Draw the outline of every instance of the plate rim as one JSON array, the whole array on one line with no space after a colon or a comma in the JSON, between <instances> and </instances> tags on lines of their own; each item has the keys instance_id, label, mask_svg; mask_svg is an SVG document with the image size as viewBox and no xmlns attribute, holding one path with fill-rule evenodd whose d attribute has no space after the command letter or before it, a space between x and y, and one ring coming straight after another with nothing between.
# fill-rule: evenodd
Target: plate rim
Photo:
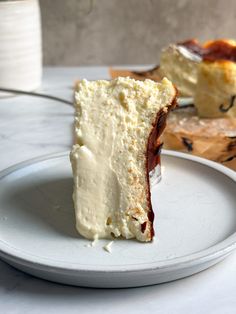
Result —
<instances>
[{"instance_id":1,"label":"plate rim","mask_svg":"<svg viewBox=\"0 0 236 314\"><path fill-rule=\"evenodd\" d=\"M16 262L19 264L36 269L42 269L46 271L58 270L68 274L68 272L91 273L96 272L96 274L109 272L116 273L120 273L127 272L131 273L140 271L144 272L148 272L156 270L160 272L164 272L171 269L181 269L191 267L217 259L227 255L236 249L236 231L225 239L206 249L187 255L171 259L164 261L148 262L140 264L118 265L86 265L78 263L61 262L53 259L40 257L35 258L34 256L21 250L17 251L0 239L0 257L6 260ZM218 163L196 156L181 152L170 150L162 150L162 155L184 159L192 161L214 169L230 178L234 182L236 182L236 172ZM21 162L0 171L0 182L5 177L16 171L21 170L34 164L40 163L52 159L69 157L69 151L65 151L61 152L49 154L37 157Z\"/></svg>"}]
</instances>

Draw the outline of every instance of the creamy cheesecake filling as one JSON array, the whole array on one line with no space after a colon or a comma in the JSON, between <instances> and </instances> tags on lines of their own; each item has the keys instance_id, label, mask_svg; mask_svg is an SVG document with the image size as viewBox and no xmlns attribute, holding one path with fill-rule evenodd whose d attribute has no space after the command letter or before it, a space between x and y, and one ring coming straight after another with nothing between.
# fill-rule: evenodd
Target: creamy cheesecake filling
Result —
<instances>
[{"instance_id":1,"label":"creamy cheesecake filling","mask_svg":"<svg viewBox=\"0 0 236 314\"><path fill-rule=\"evenodd\" d=\"M194 90L197 82L197 71L198 65L201 60L201 57L193 52L183 45L179 45L171 44L166 48L162 50L160 61L160 72L162 76L165 76L173 82L177 86L179 91L182 96L191 96L194 94Z\"/></svg>"},{"instance_id":2,"label":"creamy cheesecake filling","mask_svg":"<svg viewBox=\"0 0 236 314\"><path fill-rule=\"evenodd\" d=\"M162 112L166 113L168 109L172 105L176 95L176 91L171 82L164 78L160 85L150 80L142 82L127 78L119 78L113 81L103 81L89 82L84 80L80 83L75 96L76 100L76 117L75 121L76 141L71 153L71 159L74 177L74 191L73 195L76 213L76 226L80 234L89 239L100 238L109 238L122 236L126 238L136 238L141 241L151 241L153 234L153 214L150 201L149 171L153 170L158 163L158 157L151 168L147 163L147 154L150 149L147 144L155 146L155 154L158 155L158 148L160 144L154 140L150 140L149 135L153 133L153 126L159 121L157 113Z\"/></svg>"}]
</instances>

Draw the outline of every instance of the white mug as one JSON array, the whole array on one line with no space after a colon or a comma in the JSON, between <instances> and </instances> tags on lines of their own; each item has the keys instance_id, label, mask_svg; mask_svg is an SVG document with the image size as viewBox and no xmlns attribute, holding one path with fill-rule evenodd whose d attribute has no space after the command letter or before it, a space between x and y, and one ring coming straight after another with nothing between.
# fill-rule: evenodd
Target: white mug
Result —
<instances>
[{"instance_id":1,"label":"white mug","mask_svg":"<svg viewBox=\"0 0 236 314\"><path fill-rule=\"evenodd\" d=\"M38 0L14 0L4 1L0 0L0 87L30 91L37 89L41 85L42 69L42 54L41 31L41 23L40 10Z\"/></svg>"}]
</instances>

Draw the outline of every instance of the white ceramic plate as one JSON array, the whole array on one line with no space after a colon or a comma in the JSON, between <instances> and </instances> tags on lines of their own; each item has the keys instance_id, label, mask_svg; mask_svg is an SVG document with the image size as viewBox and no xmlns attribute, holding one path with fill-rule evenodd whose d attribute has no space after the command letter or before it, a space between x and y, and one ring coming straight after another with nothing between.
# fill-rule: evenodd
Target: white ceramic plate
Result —
<instances>
[{"instance_id":1,"label":"white ceramic plate","mask_svg":"<svg viewBox=\"0 0 236 314\"><path fill-rule=\"evenodd\" d=\"M162 153L163 178L152 190L152 197L153 205L156 216L155 222L156 238L153 243L144 244L133 240L115 240L111 253L106 252L102 247L109 242L105 240L99 240L95 247L87 247L89 241L80 237L75 230L75 220L71 197L72 191L72 177L68 153L54 155L32 160L5 170L0 175L0 255L5 261L19 269L39 277L57 282L82 286L99 287L128 287L150 285L185 277L205 269L226 257L236 246L236 195L235 172L215 163L196 157L176 152L166 151Z\"/></svg>"},{"instance_id":2,"label":"white ceramic plate","mask_svg":"<svg viewBox=\"0 0 236 314\"><path fill-rule=\"evenodd\" d=\"M193 105L194 103L194 99L191 97L179 97L177 100L179 108L180 107L184 107L189 105Z\"/></svg>"}]
</instances>

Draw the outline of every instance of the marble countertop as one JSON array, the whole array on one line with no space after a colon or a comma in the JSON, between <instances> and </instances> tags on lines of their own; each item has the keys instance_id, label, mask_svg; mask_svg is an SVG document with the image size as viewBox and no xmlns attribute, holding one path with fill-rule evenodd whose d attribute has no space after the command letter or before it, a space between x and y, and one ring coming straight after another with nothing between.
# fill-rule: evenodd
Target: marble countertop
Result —
<instances>
[{"instance_id":1,"label":"marble countertop","mask_svg":"<svg viewBox=\"0 0 236 314\"><path fill-rule=\"evenodd\" d=\"M155 313L170 314L195 313L222 314L235 313L236 309L236 256L234 252L230 257L213 267L196 275L184 279L169 283L142 288L105 290L99 289L93 289L65 286L38 279L17 270L0 261L0 313L15 313L34 314L41 313L105 313ZM72 143L72 128L74 111L72 106L46 99L35 98L27 96L15 96L17 97L0 98L0 170L25 160L38 156L51 153L69 150ZM75 67L71 68L45 68L41 91L50 94L67 99L72 101L73 84L77 79L85 77L89 79L109 78L108 68L104 67Z\"/></svg>"}]
</instances>

